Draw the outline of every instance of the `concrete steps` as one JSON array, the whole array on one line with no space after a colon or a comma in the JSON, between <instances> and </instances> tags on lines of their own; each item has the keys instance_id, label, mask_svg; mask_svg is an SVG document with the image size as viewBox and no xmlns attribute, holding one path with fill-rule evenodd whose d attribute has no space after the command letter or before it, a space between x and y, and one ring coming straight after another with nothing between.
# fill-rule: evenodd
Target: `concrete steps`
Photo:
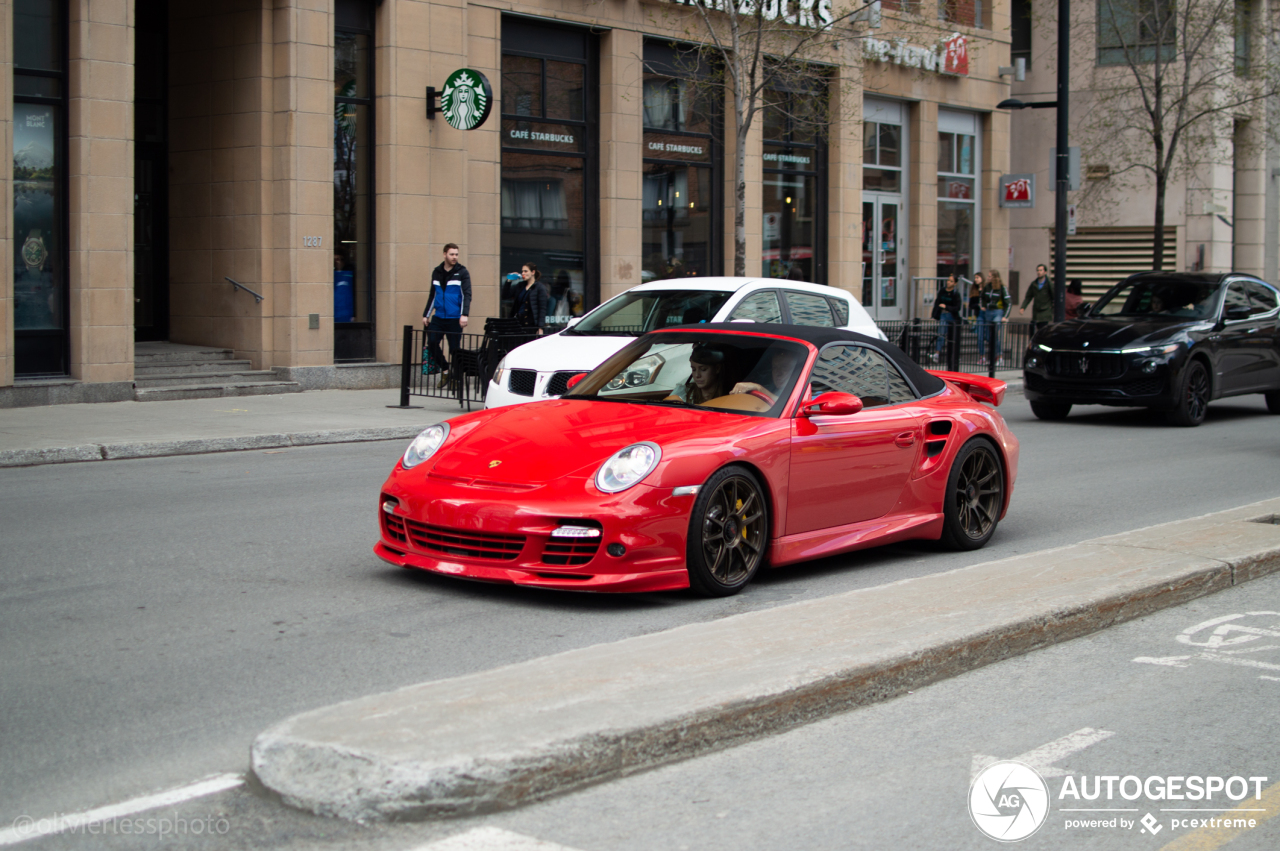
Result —
<instances>
[{"instance_id":1,"label":"concrete steps","mask_svg":"<svg viewBox=\"0 0 1280 851\"><path fill-rule=\"evenodd\" d=\"M144 342L135 345L135 365L134 396L137 401L155 401L261 395L300 392L302 388L297 382L278 380L276 374L269 370L253 370L249 361L234 359L232 350L161 342Z\"/></svg>"}]
</instances>

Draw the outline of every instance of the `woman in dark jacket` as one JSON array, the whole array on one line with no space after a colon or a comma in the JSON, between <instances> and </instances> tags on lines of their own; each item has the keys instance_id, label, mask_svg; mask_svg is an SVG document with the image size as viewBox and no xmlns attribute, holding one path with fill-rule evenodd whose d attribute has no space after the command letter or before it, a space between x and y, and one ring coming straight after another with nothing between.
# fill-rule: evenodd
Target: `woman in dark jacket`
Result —
<instances>
[{"instance_id":1,"label":"woman in dark jacket","mask_svg":"<svg viewBox=\"0 0 1280 851\"><path fill-rule=\"evenodd\" d=\"M514 315L521 325L541 335L545 332L545 323L549 301L549 292L547 286L540 281L540 273L535 264L527 263L522 266L521 275L524 286L517 289L514 305Z\"/></svg>"}]
</instances>

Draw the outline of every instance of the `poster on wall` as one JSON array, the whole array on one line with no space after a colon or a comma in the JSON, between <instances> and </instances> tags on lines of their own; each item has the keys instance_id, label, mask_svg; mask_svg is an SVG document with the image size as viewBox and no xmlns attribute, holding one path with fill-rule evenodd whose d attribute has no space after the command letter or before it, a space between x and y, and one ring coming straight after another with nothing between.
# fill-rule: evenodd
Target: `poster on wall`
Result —
<instances>
[{"instance_id":1,"label":"poster on wall","mask_svg":"<svg viewBox=\"0 0 1280 851\"><path fill-rule=\"evenodd\" d=\"M13 105L13 215L15 260L14 265L14 326L18 331L61 328L61 295L56 274L58 247L55 243L59 216L57 202L55 157L56 131L54 110L50 106L18 103Z\"/></svg>"}]
</instances>

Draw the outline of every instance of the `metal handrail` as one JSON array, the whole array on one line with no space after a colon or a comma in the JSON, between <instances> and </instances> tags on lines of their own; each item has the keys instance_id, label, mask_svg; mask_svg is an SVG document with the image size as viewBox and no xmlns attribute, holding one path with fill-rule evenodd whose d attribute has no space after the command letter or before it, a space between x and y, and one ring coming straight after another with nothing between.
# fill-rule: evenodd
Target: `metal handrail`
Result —
<instances>
[{"instance_id":1,"label":"metal handrail","mask_svg":"<svg viewBox=\"0 0 1280 851\"><path fill-rule=\"evenodd\" d=\"M231 283L234 288L243 290L254 296L256 303L260 303L264 300L264 296L261 295L236 281L230 277L224 276L224 279Z\"/></svg>"}]
</instances>

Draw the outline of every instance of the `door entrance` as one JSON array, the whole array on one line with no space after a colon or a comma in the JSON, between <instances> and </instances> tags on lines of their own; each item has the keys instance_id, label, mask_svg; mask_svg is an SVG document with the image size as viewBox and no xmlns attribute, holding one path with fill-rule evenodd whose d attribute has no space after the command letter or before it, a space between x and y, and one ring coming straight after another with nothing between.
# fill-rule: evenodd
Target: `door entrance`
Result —
<instances>
[{"instance_id":1,"label":"door entrance","mask_svg":"<svg viewBox=\"0 0 1280 851\"><path fill-rule=\"evenodd\" d=\"M902 232L901 197L896 195L864 195L862 262L863 277L862 306L877 320L901 320L905 318L906 295L904 285L906 262L906 247Z\"/></svg>"},{"instance_id":2,"label":"door entrance","mask_svg":"<svg viewBox=\"0 0 1280 851\"><path fill-rule=\"evenodd\" d=\"M135 341L166 341L169 334L169 210L167 89L168 25L167 3L162 0L138 0L135 40L136 62L135 113L134 312Z\"/></svg>"}]
</instances>

